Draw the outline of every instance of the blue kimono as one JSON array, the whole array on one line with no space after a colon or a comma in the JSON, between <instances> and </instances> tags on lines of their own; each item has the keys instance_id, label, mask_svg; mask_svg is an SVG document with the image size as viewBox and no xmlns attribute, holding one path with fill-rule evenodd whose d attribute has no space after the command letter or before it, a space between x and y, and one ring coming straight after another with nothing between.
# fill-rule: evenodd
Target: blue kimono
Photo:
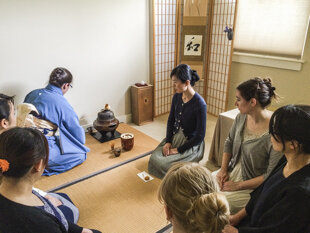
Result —
<instances>
[{"instance_id":1,"label":"blue kimono","mask_svg":"<svg viewBox=\"0 0 310 233\"><path fill-rule=\"evenodd\" d=\"M40 115L39 117L49 121L57 126L59 131L59 136L46 136L49 146L49 157L48 166L42 175L49 175L58 174L68 170L80 164L86 160L86 153L90 151L85 145L85 133L82 127L80 126L78 117L72 107L64 97L60 88L50 84L43 89L38 89L31 92L26 96L24 102L26 103L33 104L37 109Z\"/></svg>"}]
</instances>

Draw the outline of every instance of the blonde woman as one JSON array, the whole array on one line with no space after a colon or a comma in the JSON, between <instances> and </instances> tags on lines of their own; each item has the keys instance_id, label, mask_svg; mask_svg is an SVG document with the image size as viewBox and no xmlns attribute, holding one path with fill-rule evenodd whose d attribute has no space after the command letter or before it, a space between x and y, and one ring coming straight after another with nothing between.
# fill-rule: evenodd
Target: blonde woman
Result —
<instances>
[{"instance_id":1,"label":"blonde woman","mask_svg":"<svg viewBox=\"0 0 310 233\"><path fill-rule=\"evenodd\" d=\"M173 226L173 233L220 233L229 221L229 210L228 203L224 195L220 194L218 184L207 169L196 163L177 163L169 169L160 186L158 196L160 201L164 204L167 220L171 222Z\"/></svg>"}]
</instances>

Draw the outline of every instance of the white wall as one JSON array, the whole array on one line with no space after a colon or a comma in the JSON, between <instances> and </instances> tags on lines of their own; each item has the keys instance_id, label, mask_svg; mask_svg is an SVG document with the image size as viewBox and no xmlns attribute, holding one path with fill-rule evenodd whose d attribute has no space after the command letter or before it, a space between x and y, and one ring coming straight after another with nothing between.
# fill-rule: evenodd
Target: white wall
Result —
<instances>
[{"instance_id":1,"label":"white wall","mask_svg":"<svg viewBox=\"0 0 310 233\"><path fill-rule=\"evenodd\" d=\"M249 79L256 76L263 77L271 77L273 84L276 88L276 91L281 97L278 102L273 101L269 109L273 111L282 106L289 104L305 104L310 105L310 93L309 89L310 85L310 63L309 65L310 57L310 28L307 34L307 38L304 50L303 60L305 60L301 71L297 71L277 68L267 67L255 65L232 62L229 90L228 109L235 108L234 104L235 100L236 88L240 83Z\"/></svg>"},{"instance_id":2,"label":"white wall","mask_svg":"<svg viewBox=\"0 0 310 233\"><path fill-rule=\"evenodd\" d=\"M16 102L20 103L28 92L34 89L44 87L47 83L49 75L53 68L59 66L68 68L74 76L73 87L65 96L69 101L81 119L81 124L88 124L93 122L97 113L106 103L110 104L115 114L122 119L131 112L129 86L140 80L149 81L149 0L143 0L6 0L0 0L0 92L16 96Z\"/></svg>"}]
</instances>

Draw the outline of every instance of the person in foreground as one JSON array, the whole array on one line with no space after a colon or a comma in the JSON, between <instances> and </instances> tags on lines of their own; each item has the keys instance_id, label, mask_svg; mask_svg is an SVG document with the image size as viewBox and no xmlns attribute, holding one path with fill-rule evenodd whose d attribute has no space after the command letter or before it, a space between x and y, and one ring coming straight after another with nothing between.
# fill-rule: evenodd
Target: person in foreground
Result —
<instances>
[{"instance_id":1,"label":"person in foreground","mask_svg":"<svg viewBox=\"0 0 310 233\"><path fill-rule=\"evenodd\" d=\"M148 169L151 174L161 179L162 179L173 163L184 161L193 162L198 162L203 158L205 145L204 144L204 140L206 128L206 111L207 107L204 99L192 88L199 79L199 75L186 64L180 64L172 70L170 76L172 79L176 93L173 97L167 125L167 130L166 137L158 146L151 155L148 166Z\"/></svg>"},{"instance_id":2,"label":"person in foreground","mask_svg":"<svg viewBox=\"0 0 310 233\"><path fill-rule=\"evenodd\" d=\"M78 208L74 205L69 197L64 193L48 193L36 188L32 188L42 196L48 199L53 205L58 207L63 213L66 219L74 223L77 223L79 216L79 212ZM0 93L0 135L5 131L11 128L16 126L15 112L14 105L14 97L10 96ZM0 184L2 178L0 176Z\"/></svg>"},{"instance_id":3,"label":"person in foreground","mask_svg":"<svg viewBox=\"0 0 310 233\"><path fill-rule=\"evenodd\" d=\"M33 189L33 184L41 177L48 160L48 142L42 133L36 129L15 127L3 132L0 136L0 173L3 177L0 186L0 219L5 220L0 222L0 232L5 233L10 233L14 232L23 233L64 233L68 232L77 233L94 233L99 232L83 228L67 220L61 211L56 207L47 199L42 196Z\"/></svg>"},{"instance_id":4,"label":"person in foreground","mask_svg":"<svg viewBox=\"0 0 310 233\"><path fill-rule=\"evenodd\" d=\"M269 131L272 136L271 140L274 150L284 153L283 157L267 179L256 190L251 193L251 198L246 207L230 217L230 225L226 225L223 231L225 233L284 233L303 233L310 232L310 135L310 106L306 105L289 105L280 108L274 112L270 121Z\"/></svg>"},{"instance_id":5,"label":"person in foreground","mask_svg":"<svg viewBox=\"0 0 310 233\"><path fill-rule=\"evenodd\" d=\"M18 110L17 125L21 127L35 127L41 131L47 138L49 145L50 155L47 167L43 175L51 175L61 173L70 169L86 160L86 153L90 151L85 145L85 133L82 127L80 126L78 117L74 110L64 96L72 86L72 74L66 68L55 68L50 75L49 83L45 88L32 91L25 97L24 104L18 106ZM59 136L55 135L57 129L59 132Z\"/></svg>"},{"instance_id":6,"label":"person in foreground","mask_svg":"<svg viewBox=\"0 0 310 233\"><path fill-rule=\"evenodd\" d=\"M240 112L236 118L225 142L221 169L213 173L216 176L221 188L229 203L231 213L235 213L244 207L250 198L250 193L266 179L281 157L282 153L273 150L268 131L270 118L273 113L266 108L276 96L275 89L272 84L270 79L262 79L257 77L248 80L238 85L236 92L236 105Z\"/></svg>"},{"instance_id":7,"label":"person in foreground","mask_svg":"<svg viewBox=\"0 0 310 233\"><path fill-rule=\"evenodd\" d=\"M171 222L173 226L173 233L220 233L224 227L229 221L229 208L228 203L224 195L220 194L218 184L209 171L204 167L197 163L181 162L172 166L168 171L160 185L158 195L160 202L164 204L165 211L167 220Z\"/></svg>"}]
</instances>

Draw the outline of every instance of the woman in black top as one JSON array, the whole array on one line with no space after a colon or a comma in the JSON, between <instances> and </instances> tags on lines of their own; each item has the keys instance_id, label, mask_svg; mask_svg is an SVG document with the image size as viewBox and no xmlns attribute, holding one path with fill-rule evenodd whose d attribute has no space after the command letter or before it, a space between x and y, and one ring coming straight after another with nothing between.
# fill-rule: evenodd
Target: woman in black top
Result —
<instances>
[{"instance_id":1,"label":"woman in black top","mask_svg":"<svg viewBox=\"0 0 310 233\"><path fill-rule=\"evenodd\" d=\"M251 198L246 207L230 218L230 225L225 226L223 233L270 233L301 233L310 232L310 135L310 106L304 105L289 105L280 108L274 112L270 120L269 131L272 136L271 139L274 150L283 152L285 156L280 160L277 166L266 180L256 190L251 193Z\"/></svg>"},{"instance_id":2,"label":"woman in black top","mask_svg":"<svg viewBox=\"0 0 310 233\"><path fill-rule=\"evenodd\" d=\"M173 163L184 161L193 162L198 162L203 158L204 150L204 141L206 126L206 111L207 107L204 99L192 88L199 79L198 73L185 64L180 64L172 70L170 76L172 79L176 93L173 97L171 108L168 120L166 137L153 152L149 162L148 169L150 173L159 178L163 178L166 173Z\"/></svg>"},{"instance_id":3,"label":"woman in black top","mask_svg":"<svg viewBox=\"0 0 310 233\"><path fill-rule=\"evenodd\" d=\"M29 128L21 128L15 127L3 132L0 136L0 175L2 175L2 181L0 187L0 233L11 233L15 232L22 233L64 233L68 232L77 233L94 233L99 231L95 231L80 227L66 219L63 213L47 199L32 189L33 185L41 176L48 161L48 144L44 135L37 130Z\"/></svg>"},{"instance_id":4,"label":"woman in black top","mask_svg":"<svg viewBox=\"0 0 310 233\"><path fill-rule=\"evenodd\" d=\"M43 191L34 187L33 189L37 192L42 196L49 200L50 202L61 210L67 220L77 224L79 216L79 212L78 208L74 205L69 197L64 193L46 193ZM14 106L14 96L10 96L0 93L0 134L9 129L16 126L16 122ZM0 184L1 182L1 176L0 178Z\"/></svg>"}]
</instances>

